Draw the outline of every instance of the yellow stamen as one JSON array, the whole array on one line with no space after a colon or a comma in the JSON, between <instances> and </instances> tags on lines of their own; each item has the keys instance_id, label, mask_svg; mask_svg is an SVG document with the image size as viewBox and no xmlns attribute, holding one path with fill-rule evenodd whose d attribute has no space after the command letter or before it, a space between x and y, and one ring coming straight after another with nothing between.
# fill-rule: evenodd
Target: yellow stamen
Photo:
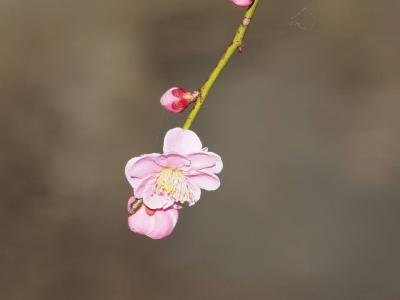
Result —
<instances>
[{"instance_id":1,"label":"yellow stamen","mask_svg":"<svg viewBox=\"0 0 400 300\"><path fill-rule=\"evenodd\" d=\"M185 177L180 170L171 168L166 168L161 171L159 176L157 179L155 187L158 193L166 193L170 197L176 202L182 203L188 202L189 204L194 202L192 193L188 186L188 184Z\"/></svg>"}]
</instances>

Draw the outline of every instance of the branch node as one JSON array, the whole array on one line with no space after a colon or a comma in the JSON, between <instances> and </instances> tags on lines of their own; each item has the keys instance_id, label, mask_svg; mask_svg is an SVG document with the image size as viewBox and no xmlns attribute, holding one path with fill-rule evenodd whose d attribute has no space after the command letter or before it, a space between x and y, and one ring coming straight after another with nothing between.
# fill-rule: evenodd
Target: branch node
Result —
<instances>
[{"instance_id":1,"label":"branch node","mask_svg":"<svg viewBox=\"0 0 400 300\"><path fill-rule=\"evenodd\" d=\"M251 18L247 17L245 17L242 22L243 27L244 26L248 26L250 24L251 20Z\"/></svg>"}]
</instances>

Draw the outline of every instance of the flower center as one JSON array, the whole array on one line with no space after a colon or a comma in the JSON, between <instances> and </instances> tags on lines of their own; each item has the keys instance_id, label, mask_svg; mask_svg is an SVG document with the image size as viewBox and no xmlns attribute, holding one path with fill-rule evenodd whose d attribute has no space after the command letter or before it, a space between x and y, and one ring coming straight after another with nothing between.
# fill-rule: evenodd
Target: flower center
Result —
<instances>
[{"instance_id":1,"label":"flower center","mask_svg":"<svg viewBox=\"0 0 400 300\"><path fill-rule=\"evenodd\" d=\"M164 168L160 173L157 179L155 187L158 193L166 193L170 197L176 202L183 203L187 202L190 204L194 202L193 198L193 194L189 188L185 177L180 170L171 168Z\"/></svg>"}]
</instances>

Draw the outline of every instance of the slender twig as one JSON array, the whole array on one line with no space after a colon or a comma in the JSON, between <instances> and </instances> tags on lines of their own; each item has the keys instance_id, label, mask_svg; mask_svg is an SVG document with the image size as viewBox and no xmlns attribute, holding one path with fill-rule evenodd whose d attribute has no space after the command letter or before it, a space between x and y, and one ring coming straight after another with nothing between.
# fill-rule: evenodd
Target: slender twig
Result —
<instances>
[{"instance_id":1,"label":"slender twig","mask_svg":"<svg viewBox=\"0 0 400 300\"><path fill-rule=\"evenodd\" d=\"M237 30L232 42L229 46L224 53L216 66L211 73L207 80L200 89L195 105L189 114L183 125L183 129L189 129L194 121L200 110L209 92L213 86L216 80L225 66L232 56L236 51L241 49L243 42L244 36L251 19L252 18L260 0L255 0L251 6L247 9L243 19Z\"/></svg>"}]
</instances>

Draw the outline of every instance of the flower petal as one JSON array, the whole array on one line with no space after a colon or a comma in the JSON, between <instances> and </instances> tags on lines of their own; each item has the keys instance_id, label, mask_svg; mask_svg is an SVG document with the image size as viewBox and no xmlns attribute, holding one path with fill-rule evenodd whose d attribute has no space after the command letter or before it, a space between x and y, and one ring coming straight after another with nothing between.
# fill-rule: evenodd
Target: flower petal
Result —
<instances>
[{"instance_id":1,"label":"flower petal","mask_svg":"<svg viewBox=\"0 0 400 300\"><path fill-rule=\"evenodd\" d=\"M164 207L169 205L170 206L171 202L168 196L163 194L160 195L156 193L154 194L148 193L150 192L145 192L144 195L143 200L144 204L150 208L151 209L159 209L164 208Z\"/></svg>"},{"instance_id":2,"label":"flower petal","mask_svg":"<svg viewBox=\"0 0 400 300\"><path fill-rule=\"evenodd\" d=\"M156 164L158 164L164 168L173 167L171 168L181 169L190 167L191 162L190 161L186 156L181 155L177 153L171 153L167 154L161 155L154 160L158 163Z\"/></svg>"},{"instance_id":3,"label":"flower petal","mask_svg":"<svg viewBox=\"0 0 400 300\"><path fill-rule=\"evenodd\" d=\"M191 169L200 170L212 173L218 173L222 171L223 165L221 157L218 154L211 152L202 151L202 152L193 153L188 155L187 157L191 162Z\"/></svg>"},{"instance_id":4,"label":"flower petal","mask_svg":"<svg viewBox=\"0 0 400 300\"><path fill-rule=\"evenodd\" d=\"M139 180L151 174L158 173L163 168L156 163L155 159L161 155L154 153L152 154L148 154L133 158L126 163L125 172L126 176L129 182L134 189L137 185Z\"/></svg>"},{"instance_id":5,"label":"flower petal","mask_svg":"<svg viewBox=\"0 0 400 300\"><path fill-rule=\"evenodd\" d=\"M144 235L148 235L153 229L155 225L155 218L152 217L147 214L145 210L145 206L143 204L142 207L134 214L129 217L128 218L128 224L131 230L136 233Z\"/></svg>"},{"instance_id":6,"label":"flower petal","mask_svg":"<svg viewBox=\"0 0 400 300\"><path fill-rule=\"evenodd\" d=\"M177 127L168 131L165 136L164 141L164 153L174 152L185 155L193 152L197 152L201 151L202 144L198 136L193 131L180 128Z\"/></svg>"},{"instance_id":7,"label":"flower petal","mask_svg":"<svg viewBox=\"0 0 400 300\"><path fill-rule=\"evenodd\" d=\"M128 217L128 223L130 230L136 233L147 236L153 239L160 239L165 237L171 234L178 220L178 216L179 214L177 209L172 208L164 210L151 210L151 214L148 213L149 209L146 205L142 205L136 212ZM134 197L131 197L128 202L128 211L131 206L136 200Z\"/></svg>"},{"instance_id":8,"label":"flower petal","mask_svg":"<svg viewBox=\"0 0 400 300\"><path fill-rule=\"evenodd\" d=\"M154 187L156 180L156 175L152 174L142 179L140 179L138 180L136 185L134 188L134 195L137 199L142 198L143 198L144 194L148 192L149 193L152 191L154 191Z\"/></svg>"},{"instance_id":9,"label":"flower petal","mask_svg":"<svg viewBox=\"0 0 400 300\"><path fill-rule=\"evenodd\" d=\"M212 191L218 189L220 185L220 181L218 177L218 176L215 175L210 173L204 172L199 172L196 174L187 176L188 180L191 184L196 185L202 189L209 190L207 191Z\"/></svg>"},{"instance_id":10,"label":"flower petal","mask_svg":"<svg viewBox=\"0 0 400 300\"><path fill-rule=\"evenodd\" d=\"M146 235L150 237L150 238L155 239L160 239L165 237L171 234L177 222L178 218L178 211L174 209L170 209L163 211L165 210L156 211L155 216L154 214L155 222L155 226L151 229L153 230Z\"/></svg>"},{"instance_id":11,"label":"flower petal","mask_svg":"<svg viewBox=\"0 0 400 300\"><path fill-rule=\"evenodd\" d=\"M189 202L189 205L193 205L194 204L200 199L201 195L201 190L199 186L195 184L193 184L190 182L188 182L189 186L190 189L193 194L193 198L195 202L191 204Z\"/></svg>"}]
</instances>

